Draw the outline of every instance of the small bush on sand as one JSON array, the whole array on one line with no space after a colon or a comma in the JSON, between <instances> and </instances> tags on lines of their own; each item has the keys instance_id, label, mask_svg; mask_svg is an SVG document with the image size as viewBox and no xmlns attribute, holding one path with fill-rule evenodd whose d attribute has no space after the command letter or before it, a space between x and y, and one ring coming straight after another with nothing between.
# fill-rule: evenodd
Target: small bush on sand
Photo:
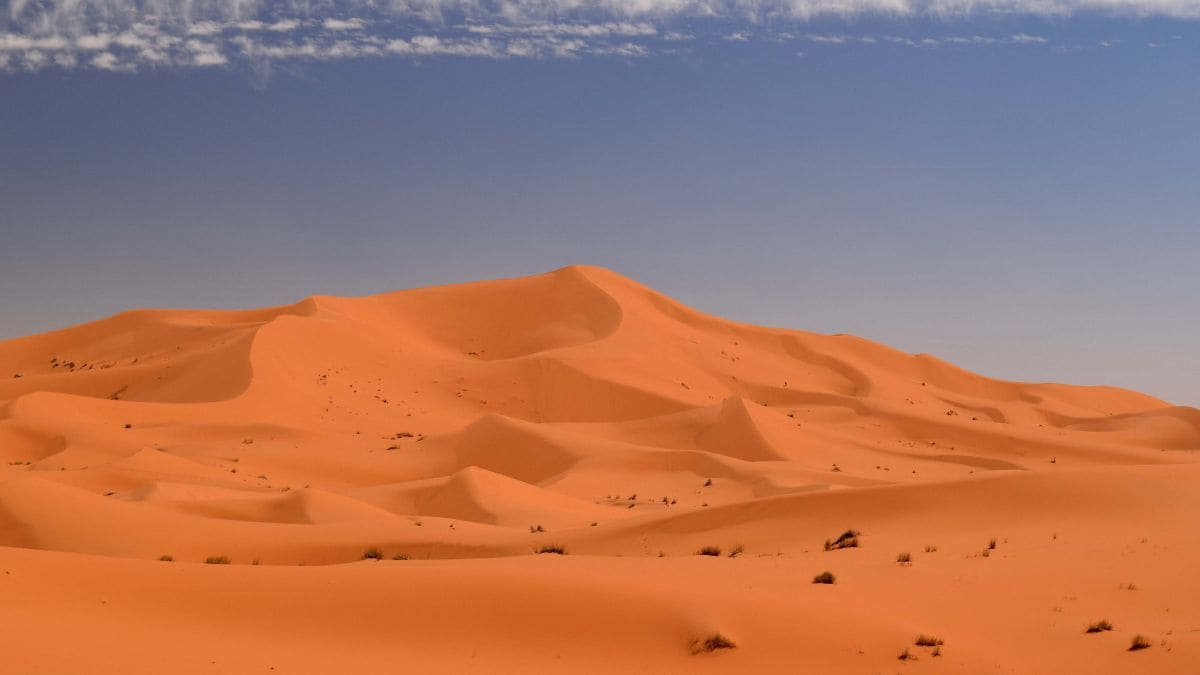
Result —
<instances>
[{"instance_id":1,"label":"small bush on sand","mask_svg":"<svg viewBox=\"0 0 1200 675\"><path fill-rule=\"evenodd\" d=\"M365 551L363 555L363 559L380 560L383 558L383 553L380 549L372 547Z\"/></svg>"},{"instance_id":2,"label":"small bush on sand","mask_svg":"<svg viewBox=\"0 0 1200 675\"><path fill-rule=\"evenodd\" d=\"M529 529L531 533L539 533L546 532L542 525L539 524L535 526L531 525Z\"/></svg>"},{"instance_id":3,"label":"small bush on sand","mask_svg":"<svg viewBox=\"0 0 1200 675\"><path fill-rule=\"evenodd\" d=\"M1136 651L1148 648L1152 646L1151 640L1142 635L1135 635L1132 639L1129 651Z\"/></svg>"},{"instance_id":4,"label":"small bush on sand","mask_svg":"<svg viewBox=\"0 0 1200 675\"><path fill-rule=\"evenodd\" d=\"M917 660L916 656L910 653L908 649L906 648L898 655L898 659L902 661Z\"/></svg>"},{"instance_id":5,"label":"small bush on sand","mask_svg":"<svg viewBox=\"0 0 1200 675\"><path fill-rule=\"evenodd\" d=\"M1090 634L1114 630L1112 624L1106 620L1101 620L1087 626L1085 633Z\"/></svg>"},{"instance_id":6,"label":"small bush on sand","mask_svg":"<svg viewBox=\"0 0 1200 675\"><path fill-rule=\"evenodd\" d=\"M905 564L911 563L911 556L908 552L903 552L898 554L896 560L898 563Z\"/></svg>"},{"instance_id":7,"label":"small bush on sand","mask_svg":"<svg viewBox=\"0 0 1200 675\"><path fill-rule=\"evenodd\" d=\"M826 540L824 544L824 550L829 551L847 548L857 548L859 545L858 537L861 533L853 529L849 529L845 531L834 540Z\"/></svg>"},{"instance_id":8,"label":"small bush on sand","mask_svg":"<svg viewBox=\"0 0 1200 675\"><path fill-rule=\"evenodd\" d=\"M993 538L991 539L990 540L987 549L992 550L996 549L997 544L997 540Z\"/></svg>"},{"instance_id":9,"label":"small bush on sand","mask_svg":"<svg viewBox=\"0 0 1200 675\"><path fill-rule=\"evenodd\" d=\"M817 575L812 579L814 584L835 584L835 577L831 572L827 571Z\"/></svg>"},{"instance_id":10,"label":"small bush on sand","mask_svg":"<svg viewBox=\"0 0 1200 675\"><path fill-rule=\"evenodd\" d=\"M736 558L744 552L744 546L739 543L730 551L729 556L731 558Z\"/></svg>"},{"instance_id":11,"label":"small bush on sand","mask_svg":"<svg viewBox=\"0 0 1200 675\"><path fill-rule=\"evenodd\" d=\"M736 648L736 644L733 641L719 633L715 633L702 640L694 640L692 643L692 653L696 654L703 653L710 653L719 650Z\"/></svg>"},{"instance_id":12,"label":"small bush on sand","mask_svg":"<svg viewBox=\"0 0 1200 675\"><path fill-rule=\"evenodd\" d=\"M230 558L226 556L210 556L205 559L205 564L230 564L231 562Z\"/></svg>"},{"instance_id":13,"label":"small bush on sand","mask_svg":"<svg viewBox=\"0 0 1200 675\"><path fill-rule=\"evenodd\" d=\"M564 555L567 553L562 545L545 545L537 550L537 554L553 554Z\"/></svg>"},{"instance_id":14,"label":"small bush on sand","mask_svg":"<svg viewBox=\"0 0 1200 675\"><path fill-rule=\"evenodd\" d=\"M927 647L937 647L943 645L944 641L938 637L922 634L916 638L914 643L916 646Z\"/></svg>"},{"instance_id":15,"label":"small bush on sand","mask_svg":"<svg viewBox=\"0 0 1200 675\"><path fill-rule=\"evenodd\" d=\"M720 547L712 546L705 546L697 551L697 555L708 556L721 556L721 551Z\"/></svg>"},{"instance_id":16,"label":"small bush on sand","mask_svg":"<svg viewBox=\"0 0 1200 675\"><path fill-rule=\"evenodd\" d=\"M405 554L398 553L393 556L392 560L408 560L409 556Z\"/></svg>"},{"instance_id":17,"label":"small bush on sand","mask_svg":"<svg viewBox=\"0 0 1200 675\"><path fill-rule=\"evenodd\" d=\"M159 559L160 561L169 562L173 562L174 560L173 556L169 555L162 555Z\"/></svg>"},{"instance_id":18,"label":"small bush on sand","mask_svg":"<svg viewBox=\"0 0 1200 675\"><path fill-rule=\"evenodd\" d=\"M933 553L938 551L937 547L933 545L926 545L924 549L926 553Z\"/></svg>"}]
</instances>

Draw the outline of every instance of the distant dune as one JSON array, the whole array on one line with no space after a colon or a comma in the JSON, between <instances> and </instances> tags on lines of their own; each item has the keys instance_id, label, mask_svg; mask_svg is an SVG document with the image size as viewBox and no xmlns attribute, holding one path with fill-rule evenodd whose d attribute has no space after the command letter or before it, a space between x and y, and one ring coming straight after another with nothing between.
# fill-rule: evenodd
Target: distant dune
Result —
<instances>
[{"instance_id":1,"label":"distant dune","mask_svg":"<svg viewBox=\"0 0 1200 675\"><path fill-rule=\"evenodd\" d=\"M604 268L568 267L540 276L402 291L361 298L313 297L289 306L249 311L134 311L77 327L0 343L0 671L18 673L671 672L1200 673L1200 465L1200 412L1118 388L1008 382L975 375L929 355L911 355L859 338L752 326L705 315ZM856 548L831 545L847 529L856 530ZM1129 652L1134 635L1146 636L1151 647ZM914 644L921 633L944 641L939 647ZM1113 630L1084 631L1104 619ZM836 583L812 583L825 570Z\"/></svg>"}]
</instances>

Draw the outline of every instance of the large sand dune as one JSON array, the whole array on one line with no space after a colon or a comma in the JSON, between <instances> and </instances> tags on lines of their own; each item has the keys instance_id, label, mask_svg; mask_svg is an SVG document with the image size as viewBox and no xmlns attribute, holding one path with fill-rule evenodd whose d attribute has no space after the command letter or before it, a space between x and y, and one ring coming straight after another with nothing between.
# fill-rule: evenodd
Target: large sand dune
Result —
<instances>
[{"instance_id":1,"label":"large sand dune","mask_svg":"<svg viewBox=\"0 0 1200 675\"><path fill-rule=\"evenodd\" d=\"M705 315L603 268L570 267L540 276L398 292L362 298L313 297L289 306L250 311L134 311L86 325L0 343L0 669L17 673L298 672L691 672L1200 673L1200 465L1200 411L1117 388L1005 382L976 375L930 356L906 354L862 339L744 325ZM827 551L824 543L851 527L860 546ZM703 642L717 632L737 647L706 651ZM912 644L921 632L945 640L937 650ZM1085 635L1085 627L1104 618L1114 629ZM1148 649L1127 651L1135 633L1150 640ZM705 545L723 549L719 558L695 554ZM536 554L542 547L562 547L568 555ZM828 569L836 584L811 583Z\"/></svg>"}]
</instances>

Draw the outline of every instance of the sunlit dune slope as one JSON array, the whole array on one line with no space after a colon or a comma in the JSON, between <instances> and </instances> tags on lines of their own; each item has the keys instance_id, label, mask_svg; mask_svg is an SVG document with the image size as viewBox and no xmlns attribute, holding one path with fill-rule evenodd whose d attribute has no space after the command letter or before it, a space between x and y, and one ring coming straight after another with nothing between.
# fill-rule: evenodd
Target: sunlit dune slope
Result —
<instances>
[{"instance_id":1,"label":"sunlit dune slope","mask_svg":"<svg viewBox=\"0 0 1200 675\"><path fill-rule=\"evenodd\" d=\"M913 649L922 666L953 672L1058 672L1085 663L1091 672L1133 672L1115 633L1078 644L1075 623L1122 611L1165 646L1137 658L1147 672L1200 671L1200 604L1185 579L1200 550L1192 525L1200 514L1195 452L1200 449L1200 412L1117 388L1007 382L976 375L928 355L910 355L860 338L753 326L708 316L604 268L570 267L532 277L401 291L360 298L312 297L292 305L251 311L133 311L77 327L0 343L0 548L0 562L23 582L0 578L6 613L25 602L29 622L0 640L25 643L19 672L68 672L83 661L52 649L52 620L82 631L110 610L141 640L154 643L173 622L202 651L173 661L176 670L331 672L343 650L360 650L365 664L396 658L415 667L453 672L546 669L559 661L584 672L636 666L659 672L729 667L861 673L893 668L912 632L941 629L947 639L944 657ZM110 624L82 638L104 672L148 672L169 653L112 647ZM376 605L375 585L418 613L394 611L374 625L357 616ZM297 601L289 618L267 611L312 582L340 593ZM719 629L739 646L697 655L689 642ZM822 542L849 527L862 529L859 549L826 552ZM243 603L226 638L213 633L216 612ZM844 578L832 587L810 584L813 574L836 566ZM989 616L972 625L966 603L982 603ZM618 638L627 648L617 660L598 664ZM1147 588L1137 594L1116 590L1136 576ZM693 555L701 546L720 546L721 560ZM396 631L408 636L389 648L378 642ZM900 566L896 553L910 551L920 561ZM223 555L233 567L194 564ZM642 630L621 624L628 616L645 617ZM238 600L217 588L254 589ZM369 550L387 560L353 564ZM304 635L305 647L290 652L291 635ZM566 558L531 555L562 547Z\"/></svg>"}]
</instances>

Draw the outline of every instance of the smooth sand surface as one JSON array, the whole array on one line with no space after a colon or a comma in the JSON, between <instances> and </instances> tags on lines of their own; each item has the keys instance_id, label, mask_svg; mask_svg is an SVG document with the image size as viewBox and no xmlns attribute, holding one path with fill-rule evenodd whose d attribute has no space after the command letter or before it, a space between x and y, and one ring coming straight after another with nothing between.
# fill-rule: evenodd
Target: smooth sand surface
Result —
<instances>
[{"instance_id":1,"label":"smooth sand surface","mask_svg":"<svg viewBox=\"0 0 1200 675\"><path fill-rule=\"evenodd\" d=\"M1117 388L1005 382L976 375L930 356L907 354L855 337L756 327L707 316L603 268L571 267L533 277L412 290L361 298L313 297L290 306L250 311L135 311L77 327L0 343L0 671L18 673L646 672L979 673L1200 673L1200 411ZM859 532L855 548L824 549L847 528ZM913 644L920 633L941 639L939 648ZM717 633L736 646L705 650ZM1135 634L1151 646L1129 652ZM1103 619L1113 630L1084 633ZM825 570L836 583L812 583Z\"/></svg>"}]
</instances>

